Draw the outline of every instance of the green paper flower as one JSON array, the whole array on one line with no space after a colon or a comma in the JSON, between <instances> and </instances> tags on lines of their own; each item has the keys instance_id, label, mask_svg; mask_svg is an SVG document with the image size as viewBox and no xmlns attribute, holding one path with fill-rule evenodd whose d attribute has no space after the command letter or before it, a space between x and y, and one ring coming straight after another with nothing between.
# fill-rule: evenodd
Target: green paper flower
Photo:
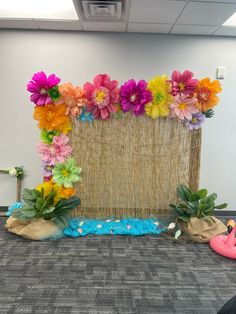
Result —
<instances>
[{"instance_id":1,"label":"green paper flower","mask_svg":"<svg viewBox=\"0 0 236 314\"><path fill-rule=\"evenodd\" d=\"M44 128L41 132L40 139L41 137L42 142L46 143L47 144L51 144L53 140L53 137L58 135L61 133L59 132L54 130L52 131L48 131L45 129Z\"/></svg>"},{"instance_id":2,"label":"green paper flower","mask_svg":"<svg viewBox=\"0 0 236 314\"><path fill-rule=\"evenodd\" d=\"M52 88L47 91L48 95L50 96L53 101L57 101L59 99L60 95L59 91L58 86L56 86Z\"/></svg>"},{"instance_id":3,"label":"green paper flower","mask_svg":"<svg viewBox=\"0 0 236 314\"><path fill-rule=\"evenodd\" d=\"M62 185L67 188L72 187L74 183L82 179L79 175L80 174L82 170L80 167L76 166L76 162L74 158L68 158L66 162L62 163L57 163L52 171L53 177L53 181L59 185Z\"/></svg>"}]
</instances>

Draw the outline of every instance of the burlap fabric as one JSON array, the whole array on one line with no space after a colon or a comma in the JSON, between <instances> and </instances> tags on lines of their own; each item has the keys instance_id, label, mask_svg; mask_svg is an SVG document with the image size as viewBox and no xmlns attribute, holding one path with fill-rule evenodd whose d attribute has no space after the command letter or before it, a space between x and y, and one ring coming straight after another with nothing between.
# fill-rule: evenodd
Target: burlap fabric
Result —
<instances>
[{"instance_id":1,"label":"burlap fabric","mask_svg":"<svg viewBox=\"0 0 236 314\"><path fill-rule=\"evenodd\" d=\"M180 226L181 230L187 234L188 234L191 239L196 242L204 243L205 242L209 242L211 238L227 231L227 229L225 225L218 219L215 217L211 216L206 218L201 218L191 217L189 222L187 223L181 223Z\"/></svg>"},{"instance_id":2,"label":"burlap fabric","mask_svg":"<svg viewBox=\"0 0 236 314\"><path fill-rule=\"evenodd\" d=\"M25 238L33 240L51 240L61 238L63 235L63 230L58 227L54 222L49 220L45 220L41 218L37 218L33 219L30 221L21 221L11 216L7 220L6 224L6 228L7 228L9 232L13 233Z\"/></svg>"}]
</instances>

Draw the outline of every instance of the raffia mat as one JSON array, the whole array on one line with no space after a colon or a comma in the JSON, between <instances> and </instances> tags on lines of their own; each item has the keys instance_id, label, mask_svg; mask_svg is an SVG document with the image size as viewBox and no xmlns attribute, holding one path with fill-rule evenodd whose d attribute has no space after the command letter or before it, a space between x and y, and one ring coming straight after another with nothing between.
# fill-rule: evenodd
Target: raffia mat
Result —
<instances>
[{"instance_id":1,"label":"raffia mat","mask_svg":"<svg viewBox=\"0 0 236 314\"><path fill-rule=\"evenodd\" d=\"M70 136L73 149L73 154L78 164L83 169L81 182L76 185L77 193L81 200L81 205L73 211L73 216L93 218L112 217L147 217L169 213L169 204L176 202L176 187L180 184L185 184L195 191L198 187L199 181L201 134L200 130L189 131L183 124L168 118L162 118L155 120L146 116L137 117L125 113L120 119L112 119L107 121L81 122L74 119L72 132Z\"/></svg>"}]
</instances>

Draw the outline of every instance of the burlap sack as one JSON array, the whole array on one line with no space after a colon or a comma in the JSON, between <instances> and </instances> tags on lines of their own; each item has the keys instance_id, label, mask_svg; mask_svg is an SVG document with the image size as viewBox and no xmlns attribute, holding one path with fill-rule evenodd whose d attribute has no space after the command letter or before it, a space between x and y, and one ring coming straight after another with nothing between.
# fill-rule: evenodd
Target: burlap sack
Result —
<instances>
[{"instance_id":1,"label":"burlap sack","mask_svg":"<svg viewBox=\"0 0 236 314\"><path fill-rule=\"evenodd\" d=\"M201 218L191 217L189 222L187 223L181 223L180 226L181 230L190 236L190 237L193 241L203 243L205 242L209 242L211 238L215 236L223 233L227 231L227 229L225 225L218 219L212 216L205 218Z\"/></svg>"},{"instance_id":2,"label":"burlap sack","mask_svg":"<svg viewBox=\"0 0 236 314\"><path fill-rule=\"evenodd\" d=\"M63 230L58 227L54 222L49 220L45 220L41 218L37 218L33 219L30 221L21 221L11 216L7 220L6 224L6 228L7 228L9 232L14 233L25 238L33 240L52 240L57 239L63 237Z\"/></svg>"}]
</instances>

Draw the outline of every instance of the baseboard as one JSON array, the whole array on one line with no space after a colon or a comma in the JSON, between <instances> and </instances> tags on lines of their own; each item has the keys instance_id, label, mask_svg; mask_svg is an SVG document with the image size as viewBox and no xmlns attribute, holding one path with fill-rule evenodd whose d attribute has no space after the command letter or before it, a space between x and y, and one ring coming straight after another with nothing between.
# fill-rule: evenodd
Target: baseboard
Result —
<instances>
[{"instance_id":1,"label":"baseboard","mask_svg":"<svg viewBox=\"0 0 236 314\"><path fill-rule=\"evenodd\" d=\"M219 210L221 209L216 209L215 211L215 215L218 216L228 216L226 217L231 216L236 216L236 209L227 209Z\"/></svg>"}]
</instances>

